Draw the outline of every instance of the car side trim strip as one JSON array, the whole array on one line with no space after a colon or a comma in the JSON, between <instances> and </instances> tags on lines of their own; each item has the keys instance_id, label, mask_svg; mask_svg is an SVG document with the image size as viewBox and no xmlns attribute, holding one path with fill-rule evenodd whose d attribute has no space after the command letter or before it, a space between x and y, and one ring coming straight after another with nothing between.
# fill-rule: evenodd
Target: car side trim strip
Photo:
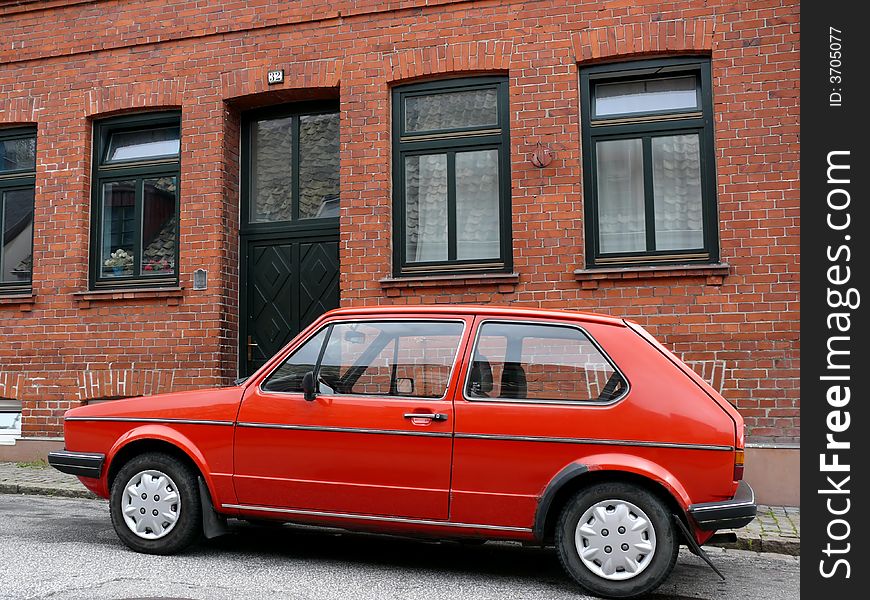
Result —
<instances>
[{"instance_id":1,"label":"car side trim strip","mask_svg":"<svg viewBox=\"0 0 870 600\"><path fill-rule=\"evenodd\" d=\"M234 425L234 421L210 420L182 419L168 418L126 417L66 417L65 421L97 421L120 422L168 423L177 424L211 425L222 426L230 426Z\"/></svg>"},{"instance_id":2,"label":"car side trim strip","mask_svg":"<svg viewBox=\"0 0 870 600\"><path fill-rule=\"evenodd\" d=\"M298 509L290 509L238 504L222 504L222 508L229 509L251 510L275 513L319 517L403 523L409 524L492 530L518 532L532 532L531 528L462 523L442 521L371 515L364 515L349 513L339 513Z\"/></svg>"},{"instance_id":3,"label":"car side trim strip","mask_svg":"<svg viewBox=\"0 0 870 600\"><path fill-rule=\"evenodd\" d=\"M393 435L427 437L437 437L448 438L452 436L452 432L438 432L380 429L340 427L298 425L266 423L238 422L237 426L241 427L294 430L307 431L349 433L370 434Z\"/></svg>"},{"instance_id":4,"label":"car side trim strip","mask_svg":"<svg viewBox=\"0 0 870 600\"><path fill-rule=\"evenodd\" d=\"M546 437L540 436L523 436L492 434L457 433L454 437L464 439L478 439L508 441L560 443L643 447L666 448L699 450L718 451L733 451L734 447L725 445L714 445L668 442L662 442L631 440L620 440L585 438Z\"/></svg>"},{"instance_id":5,"label":"car side trim strip","mask_svg":"<svg viewBox=\"0 0 870 600\"><path fill-rule=\"evenodd\" d=\"M380 429L297 425L269 423L237 422L229 421L161 418L115 417L65 417L66 421L95 421L160 423L229 426L236 425L240 427L348 433L394 435L425 437L450 437L455 435L449 432L438 432ZM462 439L481 439L507 441L581 444L668 448L716 451L734 451L733 446L696 444L669 442L658 442L634 440L616 440L589 438L574 438L535 436L523 436L491 434L457 433L454 437Z\"/></svg>"}]
</instances>

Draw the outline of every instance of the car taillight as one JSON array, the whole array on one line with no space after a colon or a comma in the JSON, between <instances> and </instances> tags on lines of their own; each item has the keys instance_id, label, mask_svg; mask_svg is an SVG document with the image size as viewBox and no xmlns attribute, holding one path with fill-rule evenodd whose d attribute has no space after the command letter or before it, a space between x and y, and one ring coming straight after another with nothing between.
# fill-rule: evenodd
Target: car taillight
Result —
<instances>
[{"instance_id":1,"label":"car taillight","mask_svg":"<svg viewBox=\"0 0 870 600\"><path fill-rule=\"evenodd\" d=\"M745 453L744 449L738 449L735 451L734 466L734 481L739 481L743 479L744 473L744 467Z\"/></svg>"}]
</instances>

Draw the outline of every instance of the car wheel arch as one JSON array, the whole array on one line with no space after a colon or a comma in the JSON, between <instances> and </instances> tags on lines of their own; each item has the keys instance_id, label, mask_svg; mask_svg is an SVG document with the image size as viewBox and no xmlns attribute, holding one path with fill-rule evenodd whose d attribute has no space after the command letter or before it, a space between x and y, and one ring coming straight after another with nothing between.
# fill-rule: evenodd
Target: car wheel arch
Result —
<instances>
[{"instance_id":1,"label":"car wheel arch","mask_svg":"<svg viewBox=\"0 0 870 600\"><path fill-rule=\"evenodd\" d=\"M117 440L108 454L106 474L106 489L111 489L114 478L124 465L136 456L149 452L160 452L174 457L184 462L194 469L197 474L202 477L212 498L215 498L215 489L205 459L195 445L185 436L169 427L150 425L132 430Z\"/></svg>"},{"instance_id":2,"label":"car wheel arch","mask_svg":"<svg viewBox=\"0 0 870 600\"><path fill-rule=\"evenodd\" d=\"M655 463L643 464L649 462L635 457L627 457L625 462L610 458L602 462L601 457L590 456L583 460L569 464L557 473L549 482L539 497L533 527L534 534L537 539L544 542L552 541L556 525L563 508L579 490L600 483L614 481L621 481L638 485L646 489L661 499L669 509L688 523L686 510L690 503L688 493L671 474Z\"/></svg>"}]
</instances>

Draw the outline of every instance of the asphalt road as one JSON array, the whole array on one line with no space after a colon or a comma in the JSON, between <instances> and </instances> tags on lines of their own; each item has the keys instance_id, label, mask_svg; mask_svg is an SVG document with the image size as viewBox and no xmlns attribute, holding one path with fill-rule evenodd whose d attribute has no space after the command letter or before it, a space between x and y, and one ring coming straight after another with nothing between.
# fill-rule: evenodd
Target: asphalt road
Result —
<instances>
[{"instance_id":1,"label":"asphalt road","mask_svg":"<svg viewBox=\"0 0 870 600\"><path fill-rule=\"evenodd\" d=\"M479 546L429 542L301 527L262 528L239 523L233 535L199 545L179 557L158 557L134 553L119 543L110 524L107 504L102 501L0 494L0 600L37 599L77 600L184 599L231 600L310 599L360 600L371 599L564 599L581 600L585 598L561 570L552 549L524 548L518 544L490 543ZM799 560L793 557L728 550L713 550L713 559L728 579L724 583L697 558L683 550L672 577L651 598L655 600L733 600L742 599L787 600L799 599Z\"/></svg>"}]
</instances>

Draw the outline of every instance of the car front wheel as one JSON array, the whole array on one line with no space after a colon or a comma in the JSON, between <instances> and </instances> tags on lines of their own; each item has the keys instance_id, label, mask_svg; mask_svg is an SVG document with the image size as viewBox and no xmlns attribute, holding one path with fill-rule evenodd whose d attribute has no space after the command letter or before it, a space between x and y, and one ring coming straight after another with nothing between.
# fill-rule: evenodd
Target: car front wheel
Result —
<instances>
[{"instance_id":1,"label":"car front wheel","mask_svg":"<svg viewBox=\"0 0 870 600\"><path fill-rule=\"evenodd\" d=\"M579 491L563 509L556 531L556 546L561 563L569 575L585 589L597 595L610 598L630 598L647 593L662 583L670 573L676 561L679 545L668 511L657 497L643 488L623 482L612 482L589 487Z\"/></svg>"},{"instance_id":2,"label":"car front wheel","mask_svg":"<svg viewBox=\"0 0 870 600\"><path fill-rule=\"evenodd\" d=\"M136 457L123 466L113 481L110 499L110 509L112 524L119 538L129 547L138 552L153 554L172 554L184 549L197 539L201 532L201 508L195 475L188 466L168 455L156 453L147 453Z\"/></svg>"}]
</instances>

